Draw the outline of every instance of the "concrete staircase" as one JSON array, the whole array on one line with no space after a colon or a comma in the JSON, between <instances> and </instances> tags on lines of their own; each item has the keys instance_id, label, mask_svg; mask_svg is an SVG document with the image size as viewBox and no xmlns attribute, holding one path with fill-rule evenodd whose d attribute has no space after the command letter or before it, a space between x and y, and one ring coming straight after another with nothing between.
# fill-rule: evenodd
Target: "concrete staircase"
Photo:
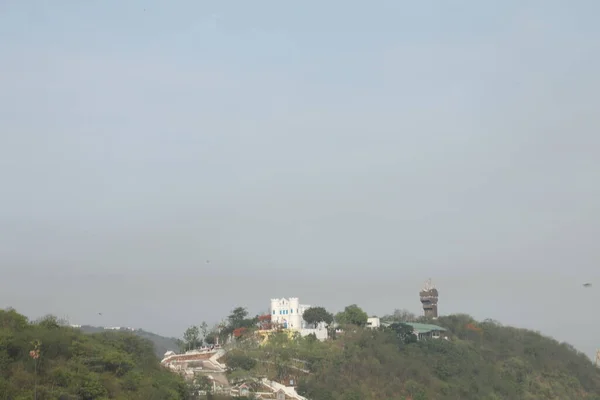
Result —
<instances>
[{"instance_id":1,"label":"concrete staircase","mask_svg":"<svg viewBox=\"0 0 600 400\"><path fill-rule=\"evenodd\" d=\"M219 349L216 353L211 356L207 361L212 365L216 368L215 369L221 372L225 372L227 369L226 365L219 362L218 360L226 354L226 350L224 349Z\"/></svg>"},{"instance_id":2,"label":"concrete staircase","mask_svg":"<svg viewBox=\"0 0 600 400\"><path fill-rule=\"evenodd\" d=\"M309 400L302 396L297 393L294 387L285 386L277 382L271 381L265 378L261 379L261 383L267 387L271 388L273 392L277 392L281 390L285 392L286 396L290 397L296 400Z\"/></svg>"}]
</instances>

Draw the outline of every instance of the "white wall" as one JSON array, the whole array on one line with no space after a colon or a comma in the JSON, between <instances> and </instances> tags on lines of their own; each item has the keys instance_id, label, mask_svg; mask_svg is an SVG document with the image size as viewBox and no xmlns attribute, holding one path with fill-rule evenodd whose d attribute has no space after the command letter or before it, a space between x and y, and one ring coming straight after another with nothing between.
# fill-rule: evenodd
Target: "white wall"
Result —
<instances>
[{"instance_id":1,"label":"white wall","mask_svg":"<svg viewBox=\"0 0 600 400\"><path fill-rule=\"evenodd\" d=\"M315 334L316 338L321 341L327 340L328 338L328 331L326 326L324 323L320 323L315 329L309 328L305 328L300 330L300 335L304 337L305 336L307 336L311 334Z\"/></svg>"},{"instance_id":2,"label":"white wall","mask_svg":"<svg viewBox=\"0 0 600 400\"><path fill-rule=\"evenodd\" d=\"M381 324L380 323L380 319L377 317L369 317L367 321L367 325L365 325L369 328L379 328Z\"/></svg>"},{"instance_id":3,"label":"white wall","mask_svg":"<svg viewBox=\"0 0 600 400\"><path fill-rule=\"evenodd\" d=\"M290 298L271 299L270 313L272 323L281 325L293 330L299 331L305 327L305 323L302 317L303 312L311 306L299 304L299 298Z\"/></svg>"}]
</instances>

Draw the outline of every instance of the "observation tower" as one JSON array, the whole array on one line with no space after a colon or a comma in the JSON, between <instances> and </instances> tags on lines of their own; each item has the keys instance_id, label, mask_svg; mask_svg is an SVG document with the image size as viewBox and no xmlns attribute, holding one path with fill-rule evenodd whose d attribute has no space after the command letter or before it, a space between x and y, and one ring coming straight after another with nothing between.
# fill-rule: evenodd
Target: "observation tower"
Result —
<instances>
[{"instance_id":1,"label":"observation tower","mask_svg":"<svg viewBox=\"0 0 600 400\"><path fill-rule=\"evenodd\" d=\"M431 279L428 279L425 283L420 293L420 300L422 304L425 318L437 319L438 315L438 291L432 283Z\"/></svg>"}]
</instances>

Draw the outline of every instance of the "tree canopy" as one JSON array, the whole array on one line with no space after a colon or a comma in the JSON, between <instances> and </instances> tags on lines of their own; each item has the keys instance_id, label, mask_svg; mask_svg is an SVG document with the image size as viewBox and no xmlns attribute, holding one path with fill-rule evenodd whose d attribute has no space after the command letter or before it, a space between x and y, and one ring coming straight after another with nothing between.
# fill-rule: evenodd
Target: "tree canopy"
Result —
<instances>
[{"instance_id":1,"label":"tree canopy","mask_svg":"<svg viewBox=\"0 0 600 400\"><path fill-rule=\"evenodd\" d=\"M237 339L247 332L251 332L257 328L259 320L258 315L249 319L249 313L246 307L238 306L232 310L230 314L224 322L218 324L209 330L206 322L203 322L198 329L198 336L202 335L202 341L209 345L213 345L217 343L224 343L232 336Z\"/></svg>"},{"instance_id":2,"label":"tree canopy","mask_svg":"<svg viewBox=\"0 0 600 400\"><path fill-rule=\"evenodd\" d=\"M417 339L412 325L400 321L378 329L364 328L348 322L348 328L334 340L321 342L312 337L289 337L283 333L277 333L263 346L250 345L247 340L225 356L225 363L231 366L228 373L231 380L251 382L252 378L265 377L282 382L293 380L298 383L297 391L311 400L385 399L392 400L536 400L540 399L571 400L579 399L600 400L600 370L595 367L589 358L572 347L532 331L503 326L491 320L479 322L466 315L450 315L428 322L446 328L448 339ZM366 317L362 316L354 322L361 323Z\"/></svg>"},{"instance_id":3,"label":"tree canopy","mask_svg":"<svg viewBox=\"0 0 600 400\"><path fill-rule=\"evenodd\" d=\"M445 328L447 339L417 338L412 324L398 321L377 329L364 328L367 314L354 304L336 316L348 329L334 339L321 342L312 336L289 335L285 332L273 332L267 342L255 340L251 334L234 344L222 360L228 366L227 375L231 383L247 382L251 384L264 377L281 382L296 381L298 392L312 400L386 399L391 400L536 400L540 399L573 400L600 400L600 372L588 357L570 346L532 331L503 326L494 320L477 321L467 315L442 316L435 321L425 321ZM48 316L33 322L13 310L0 310L0 395L13 400L53 400L160 399L173 400L198 398L179 376L161 367L152 349L152 343L129 332L109 331L85 335L80 330L62 326L56 318ZM246 313L231 312L238 317L228 319L227 325L211 330L216 335L224 328L251 332L253 319ZM210 381L199 377L194 389L210 390Z\"/></svg>"},{"instance_id":4,"label":"tree canopy","mask_svg":"<svg viewBox=\"0 0 600 400\"><path fill-rule=\"evenodd\" d=\"M32 323L14 310L0 310L0 393L5 399L23 400L36 399L41 400L60 399L69 400L82 399L87 400L114 399L131 400L162 399L175 400L187 398L187 387L180 377L164 369L156 356L151 342L132 333L108 331L86 335L78 329L60 326L56 318L50 316Z\"/></svg>"},{"instance_id":5,"label":"tree canopy","mask_svg":"<svg viewBox=\"0 0 600 400\"><path fill-rule=\"evenodd\" d=\"M388 329L393 332L400 341L405 344L413 343L417 341L416 334L415 336L413 327L407 324L403 323L392 323Z\"/></svg>"},{"instance_id":6,"label":"tree canopy","mask_svg":"<svg viewBox=\"0 0 600 400\"><path fill-rule=\"evenodd\" d=\"M413 322L417 320L417 316L413 313L407 310L403 309L395 309L393 313L382 317L381 318L382 321L393 322Z\"/></svg>"},{"instance_id":7,"label":"tree canopy","mask_svg":"<svg viewBox=\"0 0 600 400\"><path fill-rule=\"evenodd\" d=\"M138 329L131 331L126 328L121 328L120 331L131 333L142 338L150 340L153 343L156 356L161 359L167 351L186 351L186 344L180 339L162 336L142 329ZM85 333L100 333L105 332L105 328L87 325L82 325L79 329ZM60 324L63 325L69 325L65 323Z\"/></svg>"},{"instance_id":8,"label":"tree canopy","mask_svg":"<svg viewBox=\"0 0 600 400\"><path fill-rule=\"evenodd\" d=\"M191 326L185 331L183 336L187 351L188 350L192 350L197 348L202 345L202 340L200 337L200 331L199 327L194 325L195 326Z\"/></svg>"},{"instance_id":9,"label":"tree canopy","mask_svg":"<svg viewBox=\"0 0 600 400\"><path fill-rule=\"evenodd\" d=\"M232 310L231 314L228 317L229 324L235 327L235 328L240 327L243 322L247 317L249 314L246 308L244 307L236 307L236 308Z\"/></svg>"},{"instance_id":10,"label":"tree canopy","mask_svg":"<svg viewBox=\"0 0 600 400\"><path fill-rule=\"evenodd\" d=\"M304 311L303 316L304 321L311 325L315 326L322 322L329 326L333 321L333 315L326 311L325 307L311 307Z\"/></svg>"},{"instance_id":11,"label":"tree canopy","mask_svg":"<svg viewBox=\"0 0 600 400\"><path fill-rule=\"evenodd\" d=\"M345 307L344 311L338 313L335 317L335 321L340 324L343 325L349 324L358 326L362 326L366 325L368 318L368 314L355 304L353 304Z\"/></svg>"}]
</instances>

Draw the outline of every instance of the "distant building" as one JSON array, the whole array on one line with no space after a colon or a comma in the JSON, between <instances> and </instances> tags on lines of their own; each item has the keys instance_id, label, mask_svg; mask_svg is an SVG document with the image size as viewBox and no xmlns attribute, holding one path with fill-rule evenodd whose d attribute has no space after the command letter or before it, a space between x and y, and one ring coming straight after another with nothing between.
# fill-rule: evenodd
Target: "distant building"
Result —
<instances>
[{"instance_id":1,"label":"distant building","mask_svg":"<svg viewBox=\"0 0 600 400\"><path fill-rule=\"evenodd\" d=\"M298 298L283 298L279 299L271 299L270 315L270 324L263 324L262 326L269 326L269 330L285 329L290 332L298 332L302 336L307 336L313 334L321 341L328 339L328 331L326 326L323 322L314 327L308 327L308 325L303 319L303 313L312 306L300 304ZM266 340L270 332L265 332L263 336Z\"/></svg>"},{"instance_id":2,"label":"distant building","mask_svg":"<svg viewBox=\"0 0 600 400\"><path fill-rule=\"evenodd\" d=\"M299 299L290 297L291 298L271 299L270 313L271 315L271 323L276 326L297 331L304 329L306 324L303 319L303 312L311 306L308 305L303 305L299 303Z\"/></svg>"},{"instance_id":3,"label":"distant building","mask_svg":"<svg viewBox=\"0 0 600 400\"><path fill-rule=\"evenodd\" d=\"M102 329L109 330L120 330L135 331L135 329L134 328L126 327L105 327Z\"/></svg>"},{"instance_id":4,"label":"distant building","mask_svg":"<svg viewBox=\"0 0 600 400\"><path fill-rule=\"evenodd\" d=\"M380 319L377 317L371 317L367 319L366 327L369 328L376 329L374 328L379 328L381 325Z\"/></svg>"},{"instance_id":5,"label":"distant building","mask_svg":"<svg viewBox=\"0 0 600 400\"><path fill-rule=\"evenodd\" d=\"M299 331L300 335L304 337L313 334L318 340L323 341L328 339L328 331L327 327L325 323L321 322L314 328L304 328L300 330Z\"/></svg>"},{"instance_id":6,"label":"distant building","mask_svg":"<svg viewBox=\"0 0 600 400\"><path fill-rule=\"evenodd\" d=\"M437 319L438 315L438 291L429 279L425 284L420 293L420 300L422 304L425 318Z\"/></svg>"},{"instance_id":7,"label":"distant building","mask_svg":"<svg viewBox=\"0 0 600 400\"><path fill-rule=\"evenodd\" d=\"M442 337L447 338L443 333L447 331L445 328L435 325L430 324L414 323L405 323L413 328L413 332L419 340L423 339L428 338L438 339Z\"/></svg>"},{"instance_id":8,"label":"distant building","mask_svg":"<svg viewBox=\"0 0 600 400\"><path fill-rule=\"evenodd\" d=\"M409 326L413 328L413 333L417 338L418 340L427 339L438 339L443 338L447 340L448 338L445 333L447 329L436 325L430 324L419 323L405 322L401 323ZM392 322L383 322L381 326L388 327L393 324Z\"/></svg>"}]
</instances>

